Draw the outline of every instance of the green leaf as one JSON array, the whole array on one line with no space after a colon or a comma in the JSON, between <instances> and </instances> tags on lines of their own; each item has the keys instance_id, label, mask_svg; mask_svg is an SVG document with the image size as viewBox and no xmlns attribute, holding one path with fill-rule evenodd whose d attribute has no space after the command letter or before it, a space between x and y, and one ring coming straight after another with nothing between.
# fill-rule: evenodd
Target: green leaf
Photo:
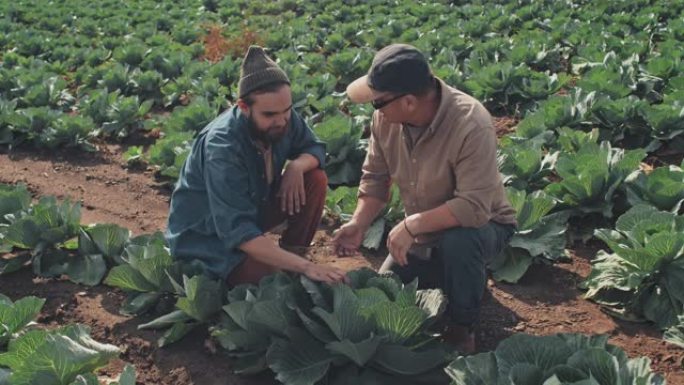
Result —
<instances>
[{"instance_id":1,"label":"green leaf","mask_svg":"<svg viewBox=\"0 0 684 385\"><path fill-rule=\"evenodd\" d=\"M445 370L452 380L454 385L486 385L499 383L496 357L493 352L487 352L465 357L457 357Z\"/></svg>"},{"instance_id":2,"label":"green leaf","mask_svg":"<svg viewBox=\"0 0 684 385\"><path fill-rule=\"evenodd\" d=\"M0 258L0 274L8 274L19 270L24 267L27 263L31 261L31 255L27 253L25 254L21 254L12 258L8 259Z\"/></svg>"},{"instance_id":3,"label":"green leaf","mask_svg":"<svg viewBox=\"0 0 684 385\"><path fill-rule=\"evenodd\" d=\"M13 303L7 298L3 300L0 296L0 324L3 328L0 328L0 346L4 345L9 337L13 334L19 331L37 317L45 303L45 299L29 296L20 299Z\"/></svg>"},{"instance_id":4,"label":"green leaf","mask_svg":"<svg viewBox=\"0 0 684 385\"><path fill-rule=\"evenodd\" d=\"M536 191L529 195L524 191L519 191L513 188L507 188L506 192L511 204L516 211L516 218L518 222L518 227L519 231L525 231L533 229L543 217L547 215L556 205L556 201L542 191Z\"/></svg>"},{"instance_id":5,"label":"green leaf","mask_svg":"<svg viewBox=\"0 0 684 385\"><path fill-rule=\"evenodd\" d=\"M376 250L380 247L385 232L385 228L386 220L381 217L376 219L366 232L363 239L362 246L369 249Z\"/></svg>"},{"instance_id":6,"label":"green leaf","mask_svg":"<svg viewBox=\"0 0 684 385\"><path fill-rule=\"evenodd\" d=\"M440 289L426 289L417 291L417 298L416 305L427 314L426 322L431 322L441 317L446 309L448 301L447 298Z\"/></svg>"},{"instance_id":7,"label":"green leaf","mask_svg":"<svg viewBox=\"0 0 684 385\"><path fill-rule=\"evenodd\" d=\"M96 342L89 335L89 328L77 324L54 332L30 332L23 335L11 343L7 353L0 355L0 365L6 365L12 369L12 384L21 385L37 384L54 385L68 384L74 381L79 374L88 373L104 365L111 359L120 353L117 347Z\"/></svg>"},{"instance_id":8,"label":"green leaf","mask_svg":"<svg viewBox=\"0 0 684 385\"><path fill-rule=\"evenodd\" d=\"M527 250L513 247L508 247L491 262L489 266L493 273L493 278L497 281L501 281L515 283L521 278L532 264L534 259Z\"/></svg>"},{"instance_id":9,"label":"green leaf","mask_svg":"<svg viewBox=\"0 0 684 385\"><path fill-rule=\"evenodd\" d=\"M95 255L85 255L73 258L68 264L64 270L64 273L74 282L90 286L96 286L101 282L107 272L107 266L102 255L97 254Z\"/></svg>"},{"instance_id":10,"label":"green leaf","mask_svg":"<svg viewBox=\"0 0 684 385\"><path fill-rule=\"evenodd\" d=\"M615 191L623 182L626 176L636 169L645 155L645 151L640 149L625 151L621 149L612 149L609 142L603 142L599 145L587 145L579 149L577 153L561 153L556 166L556 171L563 181L549 184L544 191L559 200L564 206L575 209L580 213L601 213L608 218L612 218L612 211Z\"/></svg>"},{"instance_id":11,"label":"green leaf","mask_svg":"<svg viewBox=\"0 0 684 385\"><path fill-rule=\"evenodd\" d=\"M564 341L555 336L541 337L535 337L522 334L518 334L510 337L500 343L495 352L500 373L508 373L514 365L521 363L525 363L533 365L545 370L547 370L555 366L565 363L572 353L570 349Z\"/></svg>"},{"instance_id":12,"label":"green leaf","mask_svg":"<svg viewBox=\"0 0 684 385\"><path fill-rule=\"evenodd\" d=\"M367 288L356 289L355 293L358 298L359 302L359 313L367 317L370 317L375 307L380 304L390 302L390 300L385 293L381 290L375 287L369 287Z\"/></svg>"},{"instance_id":13,"label":"green leaf","mask_svg":"<svg viewBox=\"0 0 684 385\"><path fill-rule=\"evenodd\" d=\"M268 300L255 303L250 313L249 313L247 322L256 324L263 328L269 333L277 335L282 335L290 326L294 325L298 318L294 310L289 308L282 300Z\"/></svg>"},{"instance_id":14,"label":"green leaf","mask_svg":"<svg viewBox=\"0 0 684 385\"><path fill-rule=\"evenodd\" d=\"M148 329L164 329L180 323L185 323L193 319L182 310L176 310L157 318L149 322L139 325L138 328L139 330Z\"/></svg>"},{"instance_id":15,"label":"green leaf","mask_svg":"<svg viewBox=\"0 0 684 385\"><path fill-rule=\"evenodd\" d=\"M684 348L684 315L680 315L678 318L678 323L669 328L665 331L663 335L663 339L668 342L676 345L680 347Z\"/></svg>"},{"instance_id":16,"label":"green leaf","mask_svg":"<svg viewBox=\"0 0 684 385\"><path fill-rule=\"evenodd\" d=\"M191 278L184 276L183 277L186 296L178 298L176 306L197 321L207 321L221 310L222 300L222 291L223 287L220 281L210 279L202 274Z\"/></svg>"},{"instance_id":17,"label":"green leaf","mask_svg":"<svg viewBox=\"0 0 684 385\"><path fill-rule=\"evenodd\" d=\"M308 315L304 313L301 309L297 308L296 311L305 329L315 337L315 338L324 343L330 343L336 341L336 337L335 337L330 329L325 325L321 324L318 319Z\"/></svg>"},{"instance_id":18,"label":"green leaf","mask_svg":"<svg viewBox=\"0 0 684 385\"><path fill-rule=\"evenodd\" d=\"M517 384L537 384L541 383L544 379L544 374L542 370L534 365L526 363L520 363L512 366L509 372L508 377L512 383Z\"/></svg>"},{"instance_id":19,"label":"green leaf","mask_svg":"<svg viewBox=\"0 0 684 385\"><path fill-rule=\"evenodd\" d=\"M105 284L127 290L131 290L141 292L153 292L159 289L147 280L140 272L130 265L120 265L112 268L109 273L104 282Z\"/></svg>"},{"instance_id":20,"label":"green leaf","mask_svg":"<svg viewBox=\"0 0 684 385\"><path fill-rule=\"evenodd\" d=\"M254 302L244 301L234 301L226 305L222 308L231 318L237 325L243 329L248 329L248 317L254 306Z\"/></svg>"},{"instance_id":21,"label":"green leaf","mask_svg":"<svg viewBox=\"0 0 684 385\"><path fill-rule=\"evenodd\" d=\"M159 348L167 346L176 342L180 340L184 337L196 327L199 324L197 323L176 322L167 330L164 333L158 340L158 344Z\"/></svg>"},{"instance_id":22,"label":"green leaf","mask_svg":"<svg viewBox=\"0 0 684 385\"><path fill-rule=\"evenodd\" d=\"M40 199L39 203L34 205L17 220L8 227L5 234L4 242L20 248L29 249L56 245L76 236L80 225L80 203L71 204L68 199L58 204L54 196L47 196Z\"/></svg>"},{"instance_id":23,"label":"green leaf","mask_svg":"<svg viewBox=\"0 0 684 385\"><path fill-rule=\"evenodd\" d=\"M150 283L157 289L171 289L167 274L167 270L175 263L169 252L164 246L158 243L153 243L143 246L132 244L126 247L125 251L128 258L128 263L136 270Z\"/></svg>"},{"instance_id":24,"label":"green leaf","mask_svg":"<svg viewBox=\"0 0 684 385\"><path fill-rule=\"evenodd\" d=\"M121 374L117 382L116 382L111 385L136 385L136 375L135 368L132 364L127 364Z\"/></svg>"},{"instance_id":25,"label":"green leaf","mask_svg":"<svg viewBox=\"0 0 684 385\"><path fill-rule=\"evenodd\" d=\"M509 242L509 246L525 249L533 256L542 256L546 259L552 261L556 261L563 258L566 244L566 234L570 212L566 211L560 211L541 218L529 232L520 231L515 233Z\"/></svg>"},{"instance_id":26,"label":"green leaf","mask_svg":"<svg viewBox=\"0 0 684 385\"><path fill-rule=\"evenodd\" d=\"M575 352L567 361L569 365L581 370L589 375L601 384L614 384L619 383L619 363L615 357L603 349L597 348L591 348Z\"/></svg>"},{"instance_id":27,"label":"green leaf","mask_svg":"<svg viewBox=\"0 0 684 385\"><path fill-rule=\"evenodd\" d=\"M628 96L636 87L634 78L620 68L610 68L601 66L592 69L584 74L577 84L578 87L588 91L596 91L606 95L613 99L618 99Z\"/></svg>"},{"instance_id":28,"label":"green leaf","mask_svg":"<svg viewBox=\"0 0 684 385\"><path fill-rule=\"evenodd\" d=\"M354 343L349 340L336 341L325 344L325 348L334 353L342 355L353 361L357 365L363 367L375 354L379 346L383 340L381 337L376 336L372 336L367 339L358 343Z\"/></svg>"},{"instance_id":29,"label":"green leaf","mask_svg":"<svg viewBox=\"0 0 684 385\"><path fill-rule=\"evenodd\" d=\"M555 166L558 156L558 152L552 153L544 153L542 150L542 142L533 140L525 140L521 141L512 141L506 145L502 145L498 159L499 168L504 177L504 183L513 187L521 189L544 188L548 183L547 178L551 173Z\"/></svg>"},{"instance_id":30,"label":"green leaf","mask_svg":"<svg viewBox=\"0 0 684 385\"><path fill-rule=\"evenodd\" d=\"M236 359L232 366L233 372L237 374L246 375L255 374L263 371L268 368L266 362L266 358L263 351L252 355L242 356Z\"/></svg>"},{"instance_id":31,"label":"green leaf","mask_svg":"<svg viewBox=\"0 0 684 385\"><path fill-rule=\"evenodd\" d=\"M666 103L649 105L647 104L642 105L640 109L640 114L646 121L651 128L653 137L662 140L670 140L684 133L684 128L681 127L684 120L684 107L679 103L675 102L673 103Z\"/></svg>"},{"instance_id":32,"label":"green leaf","mask_svg":"<svg viewBox=\"0 0 684 385\"><path fill-rule=\"evenodd\" d=\"M445 352L440 349L434 349L422 351L415 351L401 345L383 344L378 347L377 352L372 361L384 370L393 374L403 376L418 375L440 366L444 364L447 358Z\"/></svg>"},{"instance_id":33,"label":"green leaf","mask_svg":"<svg viewBox=\"0 0 684 385\"><path fill-rule=\"evenodd\" d=\"M6 215L16 213L25 210L29 207L31 200L31 195L24 184L19 184L15 186L4 184L0 184L0 223L7 223L4 219Z\"/></svg>"},{"instance_id":34,"label":"green leaf","mask_svg":"<svg viewBox=\"0 0 684 385\"><path fill-rule=\"evenodd\" d=\"M629 203L634 206L641 204L649 204L661 210L677 213L684 202L684 189L681 188L684 181L684 172L681 168L674 166L656 168L651 173L647 174L642 171L636 171L628 176L626 180L625 187Z\"/></svg>"},{"instance_id":35,"label":"green leaf","mask_svg":"<svg viewBox=\"0 0 684 385\"><path fill-rule=\"evenodd\" d=\"M377 326L378 333L388 337L388 341L392 343L402 343L414 335L420 330L427 318L427 314L421 309L417 307L404 307L398 308L395 303L388 302L377 305L372 311L372 316Z\"/></svg>"},{"instance_id":36,"label":"green leaf","mask_svg":"<svg viewBox=\"0 0 684 385\"><path fill-rule=\"evenodd\" d=\"M130 236L130 232L129 230L114 224L98 224L94 226L86 228L85 231L97 247L100 253L104 255L107 259L112 261L117 264L125 263L121 257L124 251L124 247Z\"/></svg>"},{"instance_id":37,"label":"green leaf","mask_svg":"<svg viewBox=\"0 0 684 385\"><path fill-rule=\"evenodd\" d=\"M297 329L288 331L292 342L279 339L273 342L268 351L266 357L268 365L276 375L276 379L286 385L314 385L325 376L334 358L331 353L324 348L321 343L310 337L306 332Z\"/></svg>"},{"instance_id":38,"label":"green leaf","mask_svg":"<svg viewBox=\"0 0 684 385\"><path fill-rule=\"evenodd\" d=\"M70 384L71 385L100 385L98 378L93 374L91 373L83 375L79 375L77 376L75 381Z\"/></svg>"},{"instance_id":39,"label":"green leaf","mask_svg":"<svg viewBox=\"0 0 684 385\"><path fill-rule=\"evenodd\" d=\"M621 216L616 223L616 230L604 229L596 231L596 236L605 242L615 253L601 252L593 264L591 273L584 284L589 290L586 296L613 309L649 319L657 323L659 327L666 328L675 323L684 303L684 261L681 257L684 253L684 238L677 215L667 212L660 211L650 206L640 205L634 207ZM614 295L616 291L622 292L618 297Z\"/></svg>"},{"instance_id":40,"label":"green leaf","mask_svg":"<svg viewBox=\"0 0 684 385\"><path fill-rule=\"evenodd\" d=\"M495 351L466 357L459 357L449 365L446 371L456 385L478 385L507 383L556 385L569 384L642 384L657 385L663 381L650 370L648 358L629 360L623 350L606 343L608 336L586 336L578 334L560 334L553 336L535 336L516 334L501 342Z\"/></svg>"},{"instance_id":41,"label":"green leaf","mask_svg":"<svg viewBox=\"0 0 684 385\"><path fill-rule=\"evenodd\" d=\"M251 355L258 355L263 357L271 341L269 335L262 333L260 329L249 326L249 329L243 329L227 320L223 319L220 325L212 331L212 336L216 338L223 347L232 353L240 352L241 353L245 352Z\"/></svg>"},{"instance_id":42,"label":"green leaf","mask_svg":"<svg viewBox=\"0 0 684 385\"><path fill-rule=\"evenodd\" d=\"M329 312L317 307L312 310L314 314L320 317L338 339L343 340L348 339L353 342L360 342L368 337L373 327L371 322L358 313L359 305L359 301L352 289L345 285L335 285L333 288L333 311Z\"/></svg>"},{"instance_id":43,"label":"green leaf","mask_svg":"<svg viewBox=\"0 0 684 385\"><path fill-rule=\"evenodd\" d=\"M380 275L374 270L366 267L354 270L347 272L347 277L349 280L349 285L354 289L358 289L367 287L368 282L371 278L375 278Z\"/></svg>"},{"instance_id":44,"label":"green leaf","mask_svg":"<svg viewBox=\"0 0 684 385\"><path fill-rule=\"evenodd\" d=\"M161 294L156 292L131 292L120 308L121 314L128 315L140 315L145 313L156 305L161 297Z\"/></svg>"}]
</instances>

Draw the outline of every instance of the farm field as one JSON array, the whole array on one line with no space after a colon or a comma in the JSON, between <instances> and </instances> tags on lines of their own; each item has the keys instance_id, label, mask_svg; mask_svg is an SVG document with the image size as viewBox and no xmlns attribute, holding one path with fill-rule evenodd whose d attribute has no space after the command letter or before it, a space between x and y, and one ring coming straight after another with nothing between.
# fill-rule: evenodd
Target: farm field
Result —
<instances>
[{"instance_id":1,"label":"farm field","mask_svg":"<svg viewBox=\"0 0 684 385\"><path fill-rule=\"evenodd\" d=\"M684 43L684 1L587 2L581 1L422 2L330 0L125 2L68 0L48 7L37 0L0 3L0 252L0 384L94 385L116 380L118 384L382 384L386 383L533 384L684 384ZM361 255L337 259L331 251L331 232L353 212L372 108L346 103L342 90L368 68L375 51L392 42L409 42L426 53L437 76L480 99L493 115L499 139L499 166L520 225L508 248L493 262L481 320L477 329L478 355L460 358L430 337L443 309L439 294L395 285L390 278L372 276L364 267L377 269L385 258L384 235L404 214L397 193L367 235ZM258 287L232 289L170 259L163 237L172 187L196 133L235 101L241 58L249 44L265 45L291 78L295 107L327 146L327 172L330 185L325 214L309 258L356 272L350 289L330 288L287 276L276 276ZM612 348L599 338L525 339L525 335L550 336L559 333L605 335ZM336 307L354 302L356 311ZM561 370L548 362L572 366ZM411 331L397 325L411 322Z\"/></svg>"}]
</instances>

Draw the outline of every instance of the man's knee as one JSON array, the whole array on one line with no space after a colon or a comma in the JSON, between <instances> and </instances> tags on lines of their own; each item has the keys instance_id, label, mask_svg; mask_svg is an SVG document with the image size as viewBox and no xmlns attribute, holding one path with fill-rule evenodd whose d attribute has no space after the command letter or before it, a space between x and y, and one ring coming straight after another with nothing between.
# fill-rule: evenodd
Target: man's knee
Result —
<instances>
[{"instance_id":1,"label":"man's knee","mask_svg":"<svg viewBox=\"0 0 684 385\"><path fill-rule=\"evenodd\" d=\"M305 181L317 186L321 185L326 187L328 183L328 177L324 170L319 168L315 168L306 172L304 176Z\"/></svg>"},{"instance_id":2,"label":"man's knee","mask_svg":"<svg viewBox=\"0 0 684 385\"><path fill-rule=\"evenodd\" d=\"M439 245L440 250L448 255L451 254L461 254L465 253L472 254L476 254L481 253L481 241L478 229L465 227L455 227L444 232L440 240Z\"/></svg>"},{"instance_id":3,"label":"man's knee","mask_svg":"<svg viewBox=\"0 0 684 385\"><path fill-rule=\"evenodd\" d=\"M324 194L327 192L328 178L326 174L323 169L317 168L309 171L304 174L304 181L308 191L315 192L321 192Z\"/></svg>"}]
</instances>

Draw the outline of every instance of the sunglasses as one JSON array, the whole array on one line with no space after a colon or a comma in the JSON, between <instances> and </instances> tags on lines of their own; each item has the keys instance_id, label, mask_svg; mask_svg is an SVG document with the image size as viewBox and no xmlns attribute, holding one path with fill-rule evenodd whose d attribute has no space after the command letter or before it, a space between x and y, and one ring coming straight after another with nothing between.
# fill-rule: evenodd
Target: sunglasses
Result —
<instances>
[{"instance_id":1,"label":"sunglasses","mask_svg":"<svg viewBox=\"0 0 684 385\"><path fill-rule=\"evenodd\" d=\"M394 101L406 95L407 94L403 93L386 100L372 100L371 103L372 107L377 110L382 108Z\"/></svg>"}]
</instances>

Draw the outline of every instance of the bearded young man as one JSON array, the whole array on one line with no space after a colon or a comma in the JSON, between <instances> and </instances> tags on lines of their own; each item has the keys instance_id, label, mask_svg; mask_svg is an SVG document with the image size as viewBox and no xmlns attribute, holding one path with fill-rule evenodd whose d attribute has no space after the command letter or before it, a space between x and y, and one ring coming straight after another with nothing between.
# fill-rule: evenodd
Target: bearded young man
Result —
<instances>
[{"instance_id":1,"label":"bearded young man","mask_svg":"<svg viewBox=\"0 0 684 385\"><path fill-rule=\"evenodd\" d=\"M385 205L389 196L391 182L398 185L407 217L390 231L387 244L390 253L380 271L394 271L406 283L418 278L420 287L440 287L449 299L447 312L451 322L445 335L464 354L475 350L474 326L477 322L482 299L486 286L486 264L503 249L515 230L516 223L513 209L507 200L497 166L495 133L490 114L477 100L445 83L433 75L423 54L411 45L395 44L381 49L375 56L368 74L349 85L346 95L355 103L371 103L376 110L373 116L368 151L359 188L358 203L352 219L336 232L333 240L339 255L347 255L357 250L366 231Z\"/></svg>"},{"instance_id":2,"label":"bearded young man","mask_svg":"<svg viewBox=\"0 0 684 385\"><path fill-rule=\"evenodd\" d=\"M258 282L264 276L279 270L301 273L314 280L326 282L340 282L345 280L345 272L336 268L315 264L287 250L309 247L320 220L327 190L327 178L324 172L325 147L292 107L290 82L284 71L259 46L250 46L242 64L237 105L224 112L200 132L182 169L172 197L166 236L175 259L199 261L210 275L226 279L229 285ZM279 245L263 234L286 220L288 224Z\"/></svg>"}]
</instances>

